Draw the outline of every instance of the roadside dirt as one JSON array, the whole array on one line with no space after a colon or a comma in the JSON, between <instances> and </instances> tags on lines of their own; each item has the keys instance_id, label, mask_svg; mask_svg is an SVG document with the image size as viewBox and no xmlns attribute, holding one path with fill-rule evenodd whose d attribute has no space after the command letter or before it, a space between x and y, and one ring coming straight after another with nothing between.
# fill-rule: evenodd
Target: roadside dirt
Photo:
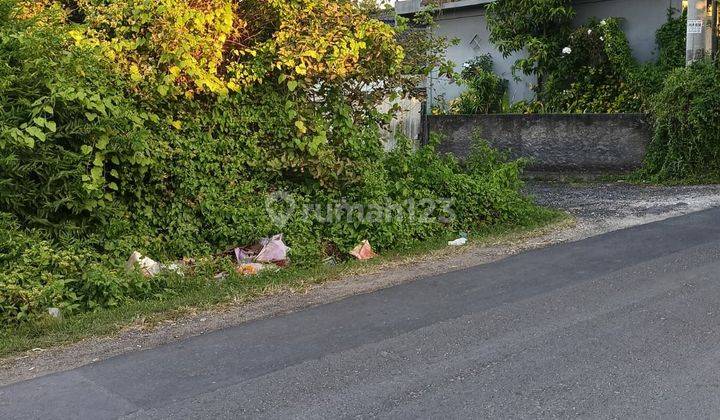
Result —
<instances>
[{"instance_id":1,"label":"roadside dirt","mask_svg":"<svg viewBox=\"0 0 720 420\"><path fill-rule=\"evenodd\" d=\"M291 312L305 308L339 300L354 295L371 292L428 276L493 262L524 251L570 241L580 240L591 236L705 209L720 206L720 186L682 187L642 187L621 183L599 183L575 185L562 183L533 182L527 186L527 192L544 205L565 210L574 216L575 221L564 223L523 235L510 235L494 242L472 243L464 247L443 249L424 256L411 258L373 267L365 272L298 291L284 291L251 303L233 303L208 311L189 313L182 318L151 325L140 322L110 337L92 338L70 345L49 349L35 349L21 355L0 360L0 386L74 368L129 352L151 348L220 329L234 326L250 321Z\"/></svg>"}]
</instances>

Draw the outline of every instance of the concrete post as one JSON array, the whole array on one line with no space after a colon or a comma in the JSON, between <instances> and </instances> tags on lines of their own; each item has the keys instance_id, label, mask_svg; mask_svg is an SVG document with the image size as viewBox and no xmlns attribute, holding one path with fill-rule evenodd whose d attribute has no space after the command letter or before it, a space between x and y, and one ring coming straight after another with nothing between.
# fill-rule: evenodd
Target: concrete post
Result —
<instances>
[{"instance_id":1,"label":"concrete post","mask_svg":"<svg viewBox=\"0 0 720 420\"><path fill-rule=\"evenodd\" d=\"M718 0L712 0L712 6L711 21L712 25L711 46L711 53L713 58L717 57L718 51L718 34L719 25L718 18L718 7L719 3Z\"/></svg>"},{"instance_id":2,"label":"concrete post","mask_svg":"<svg viewBox=\"0 0 720 420\"><path fill-rule=\"evenodd\" d=\"M688 0L688 7L687 35L686 58L686 64L690 65L695 62L704 59L710 51L711 47L708 42L711 38L706 36L713 31L708 25L710 22L707 12L707 0Z\"/></svg>"}]
</instances>

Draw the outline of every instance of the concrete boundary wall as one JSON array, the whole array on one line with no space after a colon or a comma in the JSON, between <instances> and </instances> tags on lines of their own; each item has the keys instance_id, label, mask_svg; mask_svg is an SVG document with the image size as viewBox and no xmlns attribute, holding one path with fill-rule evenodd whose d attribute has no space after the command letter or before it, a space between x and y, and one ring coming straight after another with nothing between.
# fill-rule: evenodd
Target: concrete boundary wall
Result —
<instances>
[{"instance_id":1,"label":"concrete boundary wall","mask_svg":"<svg viewBox=\"0 0 720 420\"><path fill-rule=\"evenodd\" d=\"M440 134L443 138L439 151L452 153L461 158L466 157L471 149L473 134L477 133L494 147L509 151L513 157L524 157L533 160L528 170L555 172L627 171L638 168L642 163L650 137L650 129L643 114L541 114L537 115L456 115L428 116L428 132Z\"/></svg>"}]
</instances>

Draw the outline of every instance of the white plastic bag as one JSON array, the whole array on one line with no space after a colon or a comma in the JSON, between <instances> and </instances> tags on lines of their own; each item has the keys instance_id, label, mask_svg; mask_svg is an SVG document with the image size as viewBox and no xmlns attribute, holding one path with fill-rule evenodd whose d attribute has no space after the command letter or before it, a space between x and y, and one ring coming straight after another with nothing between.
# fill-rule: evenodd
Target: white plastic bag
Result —
<instances>
[{"instance_id":1,"label":"white plastic bag","mask_svg":"<svg viewBox=\"0 0 720 420\"><path fill-rule=\"evenodd\" d=\"M264 240L262 249L255 259L255 261L262 263L283 263L287 261L287 254L290 248L285 245L283 241L283 234L278 234L269 239Z\"/></svg>"}]
</instances>

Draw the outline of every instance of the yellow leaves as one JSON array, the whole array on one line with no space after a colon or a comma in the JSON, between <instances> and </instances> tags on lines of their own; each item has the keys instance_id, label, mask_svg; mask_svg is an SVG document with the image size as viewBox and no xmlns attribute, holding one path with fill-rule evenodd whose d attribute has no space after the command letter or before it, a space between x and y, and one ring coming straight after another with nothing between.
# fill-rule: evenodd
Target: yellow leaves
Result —
<instances>
[{"instance_id":1,"label":"yellow leaves","mask_svg":"<svg viewBox=\"0 0 720 420\"><path fill-rule=\"evenodd\" d=\"M270 1L279 11L282 21L280 27L271 40L277 52L276 67L286 72L308 78L330 80L371 77L388 69L399 66L402 59L392 28L376 20L370 19L353 2L339 2L327 0L295 0L286 2L278 1ZM367 59L370 53L379 59Z\"/></svg>"},{"instance_id":2,"label":"yellow leaves","mask_svg":"<svg viewBox=\"0 0 720 420\"><path fill-rule=\"evenodd\" d=\"M85 38L84 37L82 32L78 30L71 30L67 33L76 41L80 41Z\"/></svg>"},{"instance_id":3,"label":"yellow leaves","mask_svg":"<svg viewBox=\"0 0 720 420\"><path fill-rule=\"evenodd\" d=\"M142 79L138 65L133 63L129 67L129 72L131 80L135 82L140 82Z\"/></svg>"},{"instance_id":4,"label":"yellow leaves","mask_svg":"<svg viewBox=\"0 0 720 420\"><path fill-rule=\"evenodd\" d=\"M241 88L236 82L231 80L227 84L227 88L231 90L231 91L238 92L242 89Z\"/></svg>"},{"instance_id":5,"label":"yellow leaves","mask_svg":"<svg viewBox=\"0 0 720 420\"><path fill-rule=\"evenodd\" d=\"M205 16L202 14L196 14L193 19L195 26L196 29L202 29L205 27L206 21Z\"/></svg>"},{"instance_id":6,"label":"yellow leaves","mask_svg":"<svg viewBox=\"0 0 720 420\"><path fill-rule=\"evenodd\" d=\"M300 134L306 134L307 132L307 128L304 122L300 120L295 121L295 125L297 129Z\"/></svg>"},{"instance_id":7,"label":"yellow leaves","mask_svg":"<svg viewBox=\"0 0 720 420\"><path fill-rule=\"evenodd\" d=\"M311 50L307 50L309 51L305 51L300 55L303 57L309 57L313 58L317 60L320 60L321 56L320 55L317 51Z\"/></svg>"},{"instance_id":8,"label":"yellow leaves","mask_svg":"<svg viewBox=\"0 0 720 420\"><path fill-rule=\"evenodd\" d=\"M248 2L233 0L119 0L111 2L97 2L93 0L76 0L88 23L81 29L73 29L72 39L85 45L98 45L108 59L117 63L119 72L128 76L135 83L151 84L160 95L185 95L189 97L199 94L227 95L284 75L290 80L303 81L303 86L313 86L322 81L342 82L354 78L360 81L371 81L379 74L387 74L401 62L402 50L397 46L392 28L366 16L354 2L329 0L260 0ZM300 86L296 82L288 84L289 91L294 91ZM279 84L286 83L286 79L278 79Z\"/></svg>"},{"instance_id":9,"label":"yellow leaves","mask_svg":"<svg viewBox=\"0 0 720 420\"><path fill-rule=\"evenodd\" d=\"M144 82L159 83L156 89L161 95L191 91L224 94L229 90L219 74L224 63L225 45L233 35L236 18L233 0L206 0L189 2L185 0L120 0L112 2L96 2L89 0L78 0L78 5L86 18L87 36L77 30L70 34L75 41L100 45L108 58L118 63L119 71L129 75L131 80L137 83ZM179 89L173 89L166 83L175 83Z\"/></svg>"},{"instance_id":10,"label":"yellow leaves","mask_svg":"<svg viewBox=\"0 0 720 420\"><path fill-rule=\"evenodd\" d=\"M295 72L300 75L307 75L308 71L308 69L307 67L303 62L295 67Z\"/></svg>"}]
</instances>

